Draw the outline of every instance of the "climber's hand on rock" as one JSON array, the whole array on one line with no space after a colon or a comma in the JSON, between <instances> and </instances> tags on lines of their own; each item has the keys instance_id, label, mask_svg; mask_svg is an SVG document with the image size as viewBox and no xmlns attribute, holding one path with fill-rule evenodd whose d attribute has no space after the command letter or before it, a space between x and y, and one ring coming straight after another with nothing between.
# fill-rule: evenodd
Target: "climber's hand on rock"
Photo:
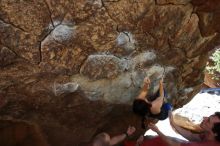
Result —
<instances>
[{"instance_id":1,"label":"climber's hand on rock","mask_svg":"<svg viewBox=\"0 0 220 146\"><path fill-rule=\"evenodd\" d=\"M160 85L163 85L164 79L162 77L160 80Z\"/></svg>"},{"instance_id":2,"label":"climber's hand on rock","mask_svg":"<svg viewBox=\"0 0 220 146\"><path fill-rule=\"evenodd\" d=\"M150 82L151 82L149 78L147 77L145 77L144 80L144 86L145 84L148 88L150 86Z\"/></svg>"}]
</instances>

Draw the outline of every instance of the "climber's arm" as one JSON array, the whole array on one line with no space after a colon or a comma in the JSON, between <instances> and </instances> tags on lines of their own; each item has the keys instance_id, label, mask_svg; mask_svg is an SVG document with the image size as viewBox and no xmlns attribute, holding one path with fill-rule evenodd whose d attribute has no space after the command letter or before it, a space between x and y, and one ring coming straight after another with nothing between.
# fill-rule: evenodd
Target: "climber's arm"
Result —
<instances>
[{"instance_id":1,"label":"climber's arm","mask_svg":"<svg viewBox=\"0 0 220 146\"><path fill-rule=\"evenodd\" d=\"M113 137L110 139L110 146L112 146L118 144L124 140L126 140L124 139L128 136L131 136L136 130L136 128L132 126L129 126L127 129L126 133L121 134Z\"/></svg>"},{"instance_id":2,"label":"climber's arm","mask_svg":"<svg viewBox=\"0 0 220 146\"><path fill-rule=\"evenodd\" d=\"M161 110L162 104L163 106L164 98L164 92L163 83L163 79L160 80L159 90L160 96L150 103L152 104L151 111L152 114L159 114Z\"/></svg>"},{"instance_id":3,"label":"climber's arm","mask_svg":"<svg viewBox=\"0 0 220 146\"><path fill-rule=\"evenodd\" d=\"M144 82L144 84L140 93L136 98L137 99L141 99L146 100L146 96L147 96L150 83L150 79L147 77L145 77Z\"/></svg>"},{"instance_id":4,"label":"climber's arm","mask_svg":"<svg viewBox=\"0 0 220 146\"><path fill-rule=\"evenodd\" d=\"M150 129L157 133L160 137L167 145L172 146L179 146L182 144L180 142L172 140L170 137L168 137L161 132L156 125L155 125L151 123L147 126L150 128Z\"/></svg>"}]
</instances>

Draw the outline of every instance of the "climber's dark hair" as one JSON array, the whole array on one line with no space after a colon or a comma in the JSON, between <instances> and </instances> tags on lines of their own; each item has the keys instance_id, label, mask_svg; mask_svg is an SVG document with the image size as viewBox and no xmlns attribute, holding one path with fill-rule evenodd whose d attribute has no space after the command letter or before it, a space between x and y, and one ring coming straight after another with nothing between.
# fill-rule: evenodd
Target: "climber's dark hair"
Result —
<instances>
[{"instance_id":1,"label":"climber's dark hair","mask_svg":"<svg viewBox=\"0 0 220 146\"><path fill-rule=\"evenodd\" d=\"M220 142L220 122L216 123L215 123L212 129L213 133L215 133L216 134L215 139ZM216 112L214 115L218 117L220 120L220 112Z\"/></svg>"},{"instance_id":2,"label":"climber's dark hair","mask_svg":"<svg viewBox=\"0 0 220 146\"><path fill-rule=\"evenodd\" d=\"M138 115L143 117L151 112L150 111L151 104L148 103L141 99L135 99L133 103L133 109L134 113Z\"/></svg>"}]
</instances>

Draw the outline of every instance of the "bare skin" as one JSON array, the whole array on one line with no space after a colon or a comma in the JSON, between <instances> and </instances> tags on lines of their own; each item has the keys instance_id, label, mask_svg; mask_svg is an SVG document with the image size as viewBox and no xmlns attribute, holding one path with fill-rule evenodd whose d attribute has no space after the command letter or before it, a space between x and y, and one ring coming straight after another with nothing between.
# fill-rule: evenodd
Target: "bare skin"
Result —
<instances>
[{"instance_id":1,"label":"bare skin","mask_svg":"<svg viewBox=\"0 0 220 146\"><path fill-rule=\"evenodd\" d=\"M202 141L216 141L215 139L215 135L212 130L213 127L215 123L219 123L220 121L220 120L216 115L212 115L208 117L204 117L204 118L201 124L200 123L201 128L205 129L204 130L203 137L201 140L201 134L197 134L193 133L192 132L182 128L176 125L175 124L173 120L173 116L171 112L169 114L170 123L171 125L175 130L176 131L191 142ZM151 124L148 125L148 127L159 135L164 141L165 142L170 146L180 146L181 144L180 142L176 141L174 141L170 138L165 135L159 130L157 126L151 123Z\"/></svg>"},{"instance_id":2,"label":"bare skin","mask_svg":"<svg viewBox=\"0 0 220 146\"><path fill-rule=\"evenodd\" d=\"M174 141L170 138L165 135L159 130L157 126L153 124L149 124L148 127L155 132L161 137L163 141L167 143L167 145L172 146L180 146L181 143L179 142Z\"/></svg>"},{"instance_id":3,"label":"bare skin","mask_svg":"<svg viewBox=\"0 0 220 146\"><path fill-rule=\"evenodd\" d=\"M139 146L143 143L144 139L144 136L142 134L137 140L135 146Z\"/></svg>"},{"instance_id":4,"label":"bare skin","mask_svg":"<svg viewBox=\"0 0 220 146\"><path fill-rule=\"evenodd\" d=\"M148 93L148 90L150 86L150 82L151 82L149 78L147 77L145 77L144 80L144 84L142 89L140 93L136 98L137 99L141 99L148 103L152 105L150 109L152 114L159 114L161 111L161 107L163 103L164 97L163 79L160 80L159 90L160 96L153 101L151 103L146 97Z\"/></svg>"},{"instance_id":5,"label":"bare skin","mask_svg":"<svg viewBox=\"0 0 220 146\"><path fill-rule=\"evenodd\" d=\"M127 136L128 135L129 136L130 136L136 131L135 127L129 126L126 132L127 134L126 136L126 134L125 133L117 136L112 137L110 140L110 146L112 146L119 143L123 141Z\"/></svg>"},{"instance_id":6,"label":"bare skin","mask_svg":"<svg viewBox=\"0 0 220 146\"><path fill-rule=\"evenodd\" d=\"M201 141L200 136L200 134L196 134L191 132L191 131L185 129L175 124L172 113L173 112L169 111L169 118L171 127L178 133L184 137L185 138L189 140L190 141Z\"/></svg>"},{"instance_id":7,"label":"bare skin","mask_svg":"<svg viewBox=\"0 0 220 146\"><path fill-rule=\"evenodd\" d=\"M127 129L126 133L121 134L116 136L110 137L110 135L106 133L101 133L97 135L93 141L93 142L92 146L103 146L103 144L105 145L112 146L118 144L124 140L126 140L124 139L128 136L130 136L136 131L135 127L131 126L130 125ZM101 135L103 136L100 136Z\"/></svg>"},{"instance_id":8,"label":"bare skin","mask_svg":"<svg viewBox=\"0 0 220 146\"><path fill-rule=\"evenodd\" d=\"M208 117L204 117L203 120L200 125L201 129L203 129L203 132L201 133L193 133L190 131L183 128L179 126L174 123L173 116L171 112L169 112L169 115L170 123L174 130L190 141L196 141L211 140L215 140L215 136L213 132L212 133L212 129L215 123L219 123L220 121L220 120L217 116L213 115L212 115Z\"/></svg>"}]
</instances>

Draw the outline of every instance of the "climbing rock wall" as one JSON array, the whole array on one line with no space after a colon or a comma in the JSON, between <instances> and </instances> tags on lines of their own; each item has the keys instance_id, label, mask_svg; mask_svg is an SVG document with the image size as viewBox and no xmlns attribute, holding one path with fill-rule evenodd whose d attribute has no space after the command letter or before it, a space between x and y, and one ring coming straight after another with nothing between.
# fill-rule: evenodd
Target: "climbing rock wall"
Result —
<instances>
[{"instance_id":1,"label":"climbing rock wall","mask_svg":"<svg viewBox=\"0 0 220 146\"><path fill-rule=\"evenodd\" d=\"M176 107L181 106L192 98L194 94L198 92L203 81L203 72L208 56L208 52L220 43L219 27L220 9L220 2L216 0L127 0L58 0L54 1L50 0L26 1L0 0L0 104L0 118L19 119L35 122L40 125L47 137L46 138L51 145L71 145L89 141L93 135L100 131L105 130L113 134L125 130L127 126L123 121L133 123L139 126L131 110L131 103L141 88L144 76L149 76L152 82L150 90L150 95L157 91L159 79L163 77L165 81L164 85L167 91L169 100ZM85 119L90 122L80 123ZM55 131L62 131L60 135ZM56 141L56 139L65 139L65 140ZM84 133L79 129L85 129ZM77 125L78 131L74 125Z\"/></svg>"}]
</instances>

